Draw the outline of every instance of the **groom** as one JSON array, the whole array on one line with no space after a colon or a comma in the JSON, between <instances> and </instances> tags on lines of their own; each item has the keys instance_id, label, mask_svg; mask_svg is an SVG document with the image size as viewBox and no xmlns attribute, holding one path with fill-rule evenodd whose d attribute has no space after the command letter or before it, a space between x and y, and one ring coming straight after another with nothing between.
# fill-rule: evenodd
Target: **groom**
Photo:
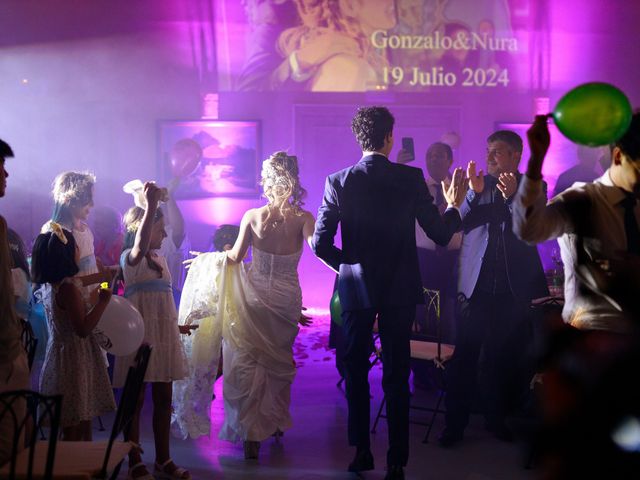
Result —
<instances>
[{"instance_id":1,"label":"groom","mask_svg":"<svg viewBox=\"0 0 640 480\"><path fill-rule=\"evenodd\" d=\"M457 208L463 201L465 192L464 179L461 169L456 169L451 184L446 186L445 198L449 207L441 217L430 195L421 169L390 162L388 157L393 145L394 118L386 107L363 107L358 110L352 121L351 128L364 154L356 164L329 176L326 181L323 201L318 213L312 245L316 255L339 274L338 285L345 339L346 390L349 410L348 421L349 444L356 447L356 454L348 469L353 472L372 470L374 466L369 437L370 407L368 375L372 328L377 316L382 347L383 367L383 388L386 396L389 432L388 469L385 479L403 479L408 456L410 345L410 328L415 316L416 304L424 302L419 272L415 238L416 219L427 235L439 245L446 245L462 223ZM338 225L341 224L342 250L333 245Z\"/></svg>"}]
</instances>

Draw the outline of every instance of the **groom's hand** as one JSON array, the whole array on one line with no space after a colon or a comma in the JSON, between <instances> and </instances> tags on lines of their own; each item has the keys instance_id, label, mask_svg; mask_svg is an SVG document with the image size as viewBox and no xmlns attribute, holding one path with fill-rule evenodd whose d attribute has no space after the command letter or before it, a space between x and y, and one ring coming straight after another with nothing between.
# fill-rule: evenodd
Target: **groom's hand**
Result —
<instances>
[{"instance_id":1,"label":"groom's hand","mask_svg":"<svg viewBox=\"0 0 640 480\"><path fill-rule=\"evenodd\" d=\"M444 197L448 205L453 205L457 207L461 206L464 200L466 192L466 186L467 180L462 169L458 167L454 171L451 182L442 181L441 184Z\"/></svg>"}]
</instances>

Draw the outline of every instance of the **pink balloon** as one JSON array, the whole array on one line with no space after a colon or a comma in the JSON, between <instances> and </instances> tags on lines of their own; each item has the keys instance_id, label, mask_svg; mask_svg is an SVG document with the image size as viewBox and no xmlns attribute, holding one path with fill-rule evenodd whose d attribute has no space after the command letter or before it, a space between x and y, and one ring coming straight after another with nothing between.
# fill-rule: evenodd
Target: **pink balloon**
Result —
<instances>
[{"instance_id":1,"label":"pink balloon","mask_svg":"<svg viewBox=\"0 0 640 480\"><path fill-rule=\"evenodd\" d=\"M170 159L171 157L171 166L172 174L176 177L182 178L188 176L193 173L198 166L202 156L202 149L198 143L191 139L182 139L175 143L171 150Z\"/></svg>"}]
</instances>

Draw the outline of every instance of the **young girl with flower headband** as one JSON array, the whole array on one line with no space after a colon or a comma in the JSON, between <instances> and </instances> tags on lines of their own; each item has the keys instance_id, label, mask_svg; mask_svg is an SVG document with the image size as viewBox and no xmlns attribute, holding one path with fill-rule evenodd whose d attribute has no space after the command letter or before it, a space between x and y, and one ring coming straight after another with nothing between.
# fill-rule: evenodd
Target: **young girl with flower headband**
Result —
<instances>
[{"instance_id":1,"label":"young girl with flower headband","mask_svg":"<svg viewBox=\"0 0 640 480\"><path fill-rule=\"evenodd\" d=\"M71 232L54 223L50 231L39 235L34 242L31 271L33 283L49 285L43 300L49 324L50 336L40 377L40 392L47 395L63 394L61 424L64 441L88 441L92 440L91 423L93 418L115 410L115 402L102 352L92 332L105 310L111 296L111 291L106 289L96 290L97 302L91 302L81 279L75 276L79 270L77 263L78 254L75 239Z\"/></svg>"},{"instance_id":2,"label":"young girl with flower headband","mask_svg":"<svg viewBox=\"0 0 640 480\"><path fill-rule=\"evenodd\" d=\"M54 208L51 220L43 228L42 232L51 231L57 225L72 232L75 239L79 257L78 264L79 271L77 276L83 277L83 284L87 286L104 282L110 282L117 268L104 268L97 263L94 251L94 237L87 223L88 216L94 205L93 200L93 190L95 182L95 175L87 173L68 171L60 174L55 178L53 185Z\"/></svg>"},{"instance_id":3,"label":"young girl with flower headband","mask_svg":"<svg viewBox=\"0 0 640 480\"><path fill-rule=\"evenodd\" d=\"M124 222L126 230L121 262L125 284L125 295L140 312L145 324L144 342L152 345L153 349L144 381L152 384L153 409L153 423L156 457L153 477L141 459L141 447L135 448L130 452L128 479L190 479L192 475L186 470L176 466L170 457L169 448L172 392L172 381L184 378L187 373L186 357L179 337L180 333L189 334L197 326L178 327L177 314L171 287L171 277L166 260L158 251L165 236L164 220L158 204L164 192L150 181L143 186L146 210L137 206L129 209L125 215ZM114 387L122 387L127 371L133 360L132 356L117 358L114 373ZM139 443L139 418L144 399L144 388L128 435L131 441Z\"/></svg>"}]
</instances>

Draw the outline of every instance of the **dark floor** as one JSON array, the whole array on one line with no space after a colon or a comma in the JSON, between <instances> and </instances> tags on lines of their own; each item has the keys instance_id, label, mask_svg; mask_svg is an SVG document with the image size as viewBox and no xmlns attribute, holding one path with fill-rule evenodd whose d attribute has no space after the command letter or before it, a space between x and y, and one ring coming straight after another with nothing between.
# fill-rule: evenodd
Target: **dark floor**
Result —
<instances>
[{"instance_id":1,"label":"dark floor","mask_svg":"<svg viewBox=\"0 0 640 480\"><path fill-rule=\"evenodd\" d=\"M295 347L298 375L293 385L291 409L294 425L278 444L273 438L262 443L259 461L244 461L241 444L231 444L217 438L223 415L222 396L222 380L218 381L215 390L217 398L212 405L213 424L212 437L185 441L172 438L172 455L177 464L188 468L195 479L356 479L355 475L345 472L354 451L348 446L346 435L347 410L344 394L336 385L338 379L332 353L325 348L328 329L327 318L320 318L313 327L302 333ZM411 426L411 453L406 472L407 479L468 480L513 479L533 479L539 472L524 469L524 448L517 443L508 444L496 440L484 431L482 417L474 416L462 444L451 450L444 450L437 445L436 439L444 421L439 415L429 444L421 443L426 428L417 424ZM372 436L372 448L376 461L376 470L363 474L361 478L374 480L384 478L385 456L387 441L386 421L382 420L376 434ZM143 416L142 441L145 452L144 459L151 469L154 459L154 451L149 404L147 400ZM380 383L381 370L378 364L371 372L372 397L372 415L376 412L382 398ZM435 392L416 389L413 399L414 404L433 403ZM126 478L126 461L119 478ZM104 422L108 429L112 418L105 418ZM420 412L412 412L413 418L419 418Z\"/></svg>"}]
</instances>

